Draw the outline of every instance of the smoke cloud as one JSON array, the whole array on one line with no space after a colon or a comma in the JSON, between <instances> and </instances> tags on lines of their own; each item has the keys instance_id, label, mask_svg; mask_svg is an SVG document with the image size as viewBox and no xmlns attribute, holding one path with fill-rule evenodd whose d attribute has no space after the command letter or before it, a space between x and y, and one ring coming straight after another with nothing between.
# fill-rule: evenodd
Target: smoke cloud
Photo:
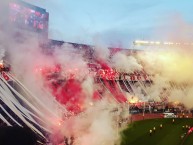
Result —
<instances>
[{"instance_id":1,"label":"smoke cloud","mask_svg":"<svg viewBox=\"0 0 193 145\"><path fill-rule=\"evenodd\" d=\"M11 74L21 82L30 93L34 94L29 96L24 92L20 91L26 98L38 111L46 115L42 118L44 127L48 127L52 131L50 137L53 142L63 142L65 137L69 138L73 136L75 139L75 145L81 144L82 145L112 145L120 143L119 127L118 124L121 119L128 118L128 107L125 103L119 104L114 94L126 97L129 100L133 95L136 100L141 100L145 101L152 99L159 101L166 99L169 101L176 101L184 103L189 108L193 107L191 103L193 99L192 95L193 93L193 54L189 46L183 45L182 48L178 47L170 49L160 48L159 50L147 51L141 51L134 55L130 55L120 52L110 57L110 51L105 47L98 44L94 48L94 60L107 68L113 68L121 72L130 73L140 72L145 71L152 82L147 86L143 81L139 80L136 84L131 84L125 78L124 86L130 85L132 91L124 92L120 87L114 87L111 92L103 83L96 83L93 76L89 74L89 69L83 52L76 49L70 44L64 43L62 47L55 49L52 55L45 55L40 47L38 37L36 33L32 33L24 30L19 30L11 27L7 28L6 17L0 20L0 58L4 57L7 52L7 60L11 65ZM42 68L52 68L59 64L62 70L59 80L62 82L58 87L56 82L55 89L48 85L55 85L55 79L47 80L43 75ZM1 12L6 14L6 10L0 8ZM0 6L8 4L4 2L1 2ZM103 91L99 92L101 87ZM186 29L190 29L188 26ZM116 109L118 111L112 111Z\"/></svg>"}]
</instances>

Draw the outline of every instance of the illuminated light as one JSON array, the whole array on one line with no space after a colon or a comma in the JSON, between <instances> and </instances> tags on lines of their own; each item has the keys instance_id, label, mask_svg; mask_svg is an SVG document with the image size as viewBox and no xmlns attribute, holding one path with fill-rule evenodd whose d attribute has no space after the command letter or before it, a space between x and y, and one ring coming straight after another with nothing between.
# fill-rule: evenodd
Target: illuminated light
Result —
<instances>
[{"instance_id":1,"label":"illuminated light","mask_svg":"<svg viewBox=\"0 0 193 145\"><path fill-rule=\"evenodd\" d=\"M175 43L171 42L164 42L164 45L173 45Z\"/></svg>"},{"instance_id":2,"label":"illuminated light","mask_svg":"<svg viewBox=\"0 0 193 145\"><path fill-rule=\"evenodd\" d=\"M138 45L160 45L162 43L158 41L145 41L137 40L133 42L135 43L133 44Z\"/></svg>"},{"instance_id":3,"label":"illuminated light","mask_svg":"<svg viewBox=\"0 0 193 145\"><path fill-rule=\"evenodd\" d=\"M143 41L143 43L147 43L148 45L149 41Z\"/></svg>"},{"instance_id":4,"label":"illuminated light","mask_svg":"<svg viewBox=\"0 0 193 145\"><path fill-rule=\"evenodd\" d=\"M36 11L31 9L30 12L32 13L36 13L34 12Z\"/></svg>"},{"instance_id":5,"label":"illuminated light","mask_svg":"<svg viewBox=\"0 0 193 145\"><path fill-rule=\"evenodd\" d=\"M149 42L150 41L145 41L137 40L133 42L135 43L134 44L140 45L141 44L148 44Z\"/></svg>"},{"instance_id":6,"label":"illuminated light","mask_svg":"<svg viewBox=\"0 0 193 145\"><path fill-rule=\"evenodd\" d=\"M130 100L130 103L135 104L133 103L137 103L137 101L135 100Z\"/></svg>"},{"instance_id":7,"label":"illuminated light","mask_svg":"<svg viewBox=\"0 0 193 145\"><path fill-rule=\"evenodd\" d=\"M169 46L176 45L193 45L193 43L182 43L182 44L177 42L173 43L175 42L167 42L153 41L147 41L137 40L133 42L135 46L136 45L171 45Z\"/></svg>"},{"instance_id":8,"label":"illuminated light","mask_svg":"<svg viewBox=\"0 0 193 145\"><path fill-rule=\"evenodd\" d=\"M158 41L154 43L158 45L162 43Z\"/></svg>"},{"instance_id":9,"label":"illuminated light","mask_svg":"<svg viewBox=\"0 0 193 145\"><path fill-rule=\"evenodd\" d=\"M134 104L140 101L139 100L137 97L131 97L131 100L130 98L128 102L132 104Z\"/></svg>"},{"instance_id":10,"label":"illuminated light","mask_svg":"<svg viewBox=\"0 0 193 145\"><path fill-rule=\"evenodd\" d=\"M3 63L0 63L0 67L3 68Z\"/></svg>"},{"instance_id":11,"label":"illuminated light","mask_svg":"<svg viewBox=\"0 0 193 145\"><path fill-rule=\"evenodd\" d=\"M89 105L92 106L93 106L93 102L89 102Z\"/></svg>"},{"instance_id":12,"label":"illuminated light","mask_svg":"<svg viewBox=\"0 0 193 145\"><path fill-rule=\"evenodd\" d=\"M0 62L0 68L4 68L4 64L2 59Z\"/></svg>"},{"instance_id":13,"label":"illuminated light","mask_svg":"<svg viewBox=\"0 0 193 145\"><path fill-rule=\"evenodd\" d=\"M175 101L174 104L177 105L179 104L179 101Z\"/></svg>"},{"instance_id":14,"label":"illuminated light","mask_svg":"<svg viewBox=\"0 0 193 145\"><path fill-rule=\"evenodd\" d=\"M152 41L149 42L152 44L154 44L154 42Z\"/></svg>"}]
</instances>

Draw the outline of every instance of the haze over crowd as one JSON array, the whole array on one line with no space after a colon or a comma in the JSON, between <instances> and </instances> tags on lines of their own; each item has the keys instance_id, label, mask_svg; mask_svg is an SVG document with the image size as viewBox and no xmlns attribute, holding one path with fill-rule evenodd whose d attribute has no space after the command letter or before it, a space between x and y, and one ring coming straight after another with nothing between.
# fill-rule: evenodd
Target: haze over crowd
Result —
<instances>
[{"instance_id":1,"label":"haze over crowd","mask_svg":"<svg viewBox=\"0 0 193 145\"><path fill-rule=\"evenodd\" d=\"M187 42L191 41L193 29L191 23L187 21L186 14L170 13L164 13L168 16L162 19L158 16L161 24L165 23L170 25L161 25L142 23L149 20L153 21L158 19L151 19L157 16L148 16L155 11L148 11L144 18L140 14L144 12L138 9L138 16L132 15L128 16L125 11L118 16L113 15L112 19L104 15L104 22L99 14L98 19L96 13L101 10L96 7L95 11L94 15L90 15L94 10L86 4L92 3L87 1L82 2L72 3L65 1L68 5L60 7L61 1L47 1L45 7L50 13L50 36L66 41L90 43L96 44L96 57L110 67L124 72L131 73L144 70L150 75L153 82L149 87L146 87L143 82L139 81L137 85L133 85L134 93L123 92L124 96L129 99L134 96L143 101L150 99L157 101L161 100L160 95L166 97L170 101L178 101L184 103L187 108L192 108L193 81L193 57L192 46L184 46L170 48L160 47L160 49L147 49L134 55L129 56L121 52L114 55L109 62L109 56L110 52L108 48L101 45L101 43L118 45L123 46L127 46L129 41L133 38L137 38L141 33L146 36L143 38L162 39L166 39L174 41ZM10 60L9 61L12 67L12 72L16 78L22 82L26 88L33 92L33 96L26 97L26 102L30 102L35 109L33 111L39 115L42 114L41 118L43 122L36 122L53 131L52 133L59 132L63 136L69 137L72 135L76 137L77 144L92 145L114 145L119 139L119 135L117 131L117 123L111 111L116 107L121 110L122 106L113 100L114 95L105 90L102 97L103 99L95 102L91 102L94 91L98 89L94 81L94 77L84 74L88 69L86 62L82 54L74 53L74 47L68 44L64 44L60 49L56 49L52 56L47 56L43 54L36 39L25 34L19 38L13 33L11 28L5 29L5 24L3 19L1 19L0 40L0 47L9 53ZM45 91L44 80L33 71L36 65L50 66L54 65L55 61L61 64L65 72L69 67L79 69L78 75L82 75L86 78L80 81L81 93L83 93L83 105L86 109L83 115L73 117L66 121L60 126L53 123L59 123L54 119L63 119L66 106L61 107L60 103L55 101L54 96L50 95L50 90ZM143 7L144 11L150 9L155 8L167 1L162 1L158 3L155 2L147 4L145 8ZM130 2L120 3L116 0L116 4L120 4L120 8L112 5L111 10L115 13L120 10L124 4L130 5ZM82 9L85 14L88 7L88 14L85 18L77 15ZM75 16L68 16L66 12L70 13L73 5ZM131 3L137 8L142 8L137 1ZM35 4L44 7L43 2L31 1ZM128 24L125 19L133 18L132 24ZM104 6L110 6L111 2L105 2ZM73 22L72 27L64 25ZM88 16L91 22L85 21ZM18 105L16 100L11 101ZM187 7L186 11L190 6L186 3ZM121 14L125 14L120 20ZM105 21L105 17L111 20ZM121 114L121 112L117 112L117 116ZM90 25L83 25L86 22ZM48 6L52 4L52 9ZM104 13L105 7L101 11ZM1 55L3 58L4 50ZM98 23L97 20L103 21ZM71 99L76 98L74 95ZM61 20L62 24L58 24ZM142 3L145 1L139 1ZM140 22L138 20L144 20Z\"/></svg>"}]
</instances>

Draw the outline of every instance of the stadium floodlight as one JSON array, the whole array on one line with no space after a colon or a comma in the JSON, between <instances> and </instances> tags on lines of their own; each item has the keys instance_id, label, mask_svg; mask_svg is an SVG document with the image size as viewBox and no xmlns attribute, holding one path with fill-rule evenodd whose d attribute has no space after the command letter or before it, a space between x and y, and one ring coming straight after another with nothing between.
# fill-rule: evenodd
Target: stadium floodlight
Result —
<instances>
[{"instance_id":1,"label":"stadium floodlight","mask_svg":"<svg viewBox=\"0 0 193 145\"><path fill-rule=\"evenodd\" d=\"M140 40L137 40L133 41L134 46L135 45L144 46L157 46L162 45L166 46L164 45L173 46L185 45L188 46L193 45L193 43L186 43L172 42L167 42L153 41Z\"/></svg>"},{"instance_id":2,"label":"stadium floodlight","mask_svg":"<svg viewBox=\"0 0 193 145\"><path fill-rule=\"evenodd\" d=\"M136 45L160 45L162 43L158 41L147 41L137 40L133 42L135 46Z\"/></svg>"},{"instance_id":3,"label":"stadium floodlight","mask_svg":"<svg viewBox=\"0 0 193 145\"><path fill-rule=\"evenodd\" d=\"M158 45L162 43L158 41L154 43Z\"/></svg>"},{"instance_id":4,"label":"stadium floodlight","mask_svg":"<svg viewBox=\"0 0 193 145\"><path fill-rule=\"evenodd\" d=\"M149 44L149 41L148 41L137 40L133 42L135 44L133 45L138 45Z\"/></svg>"}]
</instances>

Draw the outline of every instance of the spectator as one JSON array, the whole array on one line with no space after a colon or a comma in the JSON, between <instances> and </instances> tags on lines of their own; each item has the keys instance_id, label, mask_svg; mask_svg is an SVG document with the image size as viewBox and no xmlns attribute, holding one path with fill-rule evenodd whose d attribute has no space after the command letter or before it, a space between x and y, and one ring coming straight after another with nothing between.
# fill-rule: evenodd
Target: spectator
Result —
<instances>
[{"instance_id":1,"label":"spectator","mask_svg":"<svg viewBox=\"0 0 193 145\"><path fill-rule=\"evenodd\" d=\"M156 127L153 128L154 134L156 130Z\"/></svg>"},{"instance_id":2,"label":"spectator","mask_svg":"<svg viewBox=\"0 0 193 145\"><path fill-rule=\"evenodd\" d=\"M74 137L72 136L71 135L70 141L70 145L73 145L74 141Z\"/></svg>"},{"instance_id":3,"label":"spectator","mask_svg":"<svg viewBox=\"0 0 193 145\"><path fill-rule=\"evenodd\" d=\"M160 124L160 128L161 130L163 126L161 125L163 124Z\"/></svg>"},{"instance_id":4,"label":"spectator","mask_svg":"<svg viewBox=\"0 0 193 145\"><path fill-rule=\"evenodd\" d=\"M65 145L69 145L68 140L67 136L66 138L65 136L64 141Z\"/></svg>"},{"instance_id":5,"label":"spectator","mask_svg":"<svg viewBox=\"0 0 193 145\"><path fill-rule=\"evenodd\" d=\"M150 128L149 133L150 137L152 134L152 130Z\"/></svg>"}]
</instances>

